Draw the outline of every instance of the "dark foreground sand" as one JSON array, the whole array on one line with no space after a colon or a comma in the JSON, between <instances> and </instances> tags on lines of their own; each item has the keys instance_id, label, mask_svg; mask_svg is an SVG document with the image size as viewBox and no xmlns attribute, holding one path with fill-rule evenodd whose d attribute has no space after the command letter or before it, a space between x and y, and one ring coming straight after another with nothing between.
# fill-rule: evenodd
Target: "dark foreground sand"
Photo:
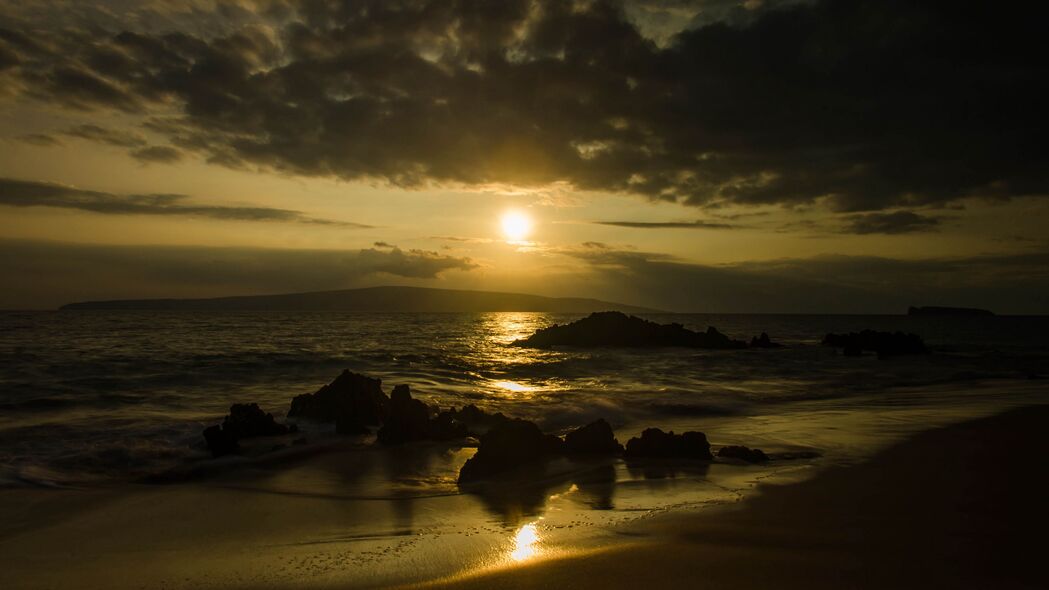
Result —
<instances>
[{"instance_id":1,"label":"dark foreground sand","mask_svg":"<svg viewBox=\"0 0 1049 590\"><path fill-rule=\"evenodd\" d=\"M764 488L760 494L733 507L665 517L628 531L637 541L594 553L549 560L426 585L430 587L489 588L984 588L1049 588L1049 406L1035 406L923 433L888 449L861 466L831 470L800 484Z\"/></svg>"}]
</instances>

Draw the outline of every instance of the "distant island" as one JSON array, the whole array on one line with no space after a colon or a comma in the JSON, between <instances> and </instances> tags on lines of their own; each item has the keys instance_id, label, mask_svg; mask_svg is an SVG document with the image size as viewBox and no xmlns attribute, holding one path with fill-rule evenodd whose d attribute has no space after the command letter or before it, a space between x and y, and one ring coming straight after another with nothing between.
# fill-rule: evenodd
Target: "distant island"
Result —
<instances>
[{"instance_id":1,"label":"distant island","mask_svg":"<svg viewBox=\"0 0 1049 590\"><path fill-rule=\"evenodd\" d=\"M993 312L985 309L952 307L935 306L917 307L911 306L908 310L908 316L995 316Z\"/></svg>"},{"instance_id":2,"label":"distant island","mask_svg":"<svg viewBox=\"0 0 1049 590\"><path fill-rule=\"evenodd\" d=\"M659 313L659 310L585 298L554 298L528 294L412 287L389 286L343 290L271 295L242 296L196 299L157 299L92 301L72 303L62 306L61 310L166 310L189 311L340 311L363 312L475 312L520 311L575 313L612 310L630 313Z\"/></svg>"}]
</instances>

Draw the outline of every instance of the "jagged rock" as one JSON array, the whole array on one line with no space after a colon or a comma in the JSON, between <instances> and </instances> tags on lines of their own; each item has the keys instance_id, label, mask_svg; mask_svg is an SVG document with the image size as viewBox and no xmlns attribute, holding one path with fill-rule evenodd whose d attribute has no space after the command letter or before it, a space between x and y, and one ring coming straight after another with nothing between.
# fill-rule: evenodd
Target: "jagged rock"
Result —
<instances>
[{"instance_id":1,"label":"jagged rock","mask_svg":"<svg viewBox=\"0 0 1049 590\"><path fill-rule=\"evenodd\" d=\"M821 344L843 348L845 356L858 356L864 351L875 351L880 358L893 356L913 354L925 354L929 352L920 336L914 334L899 332L879 332L871 330L865 330L857 333L838 334L828 333L824 338Z\"/></svg>"},{"instance_id":2,"label":"jagged rock","mask_svg":"<svg viewBox=\"0 0 1049 590\"><path fill-rule=\"evenodd\" d=\"M203 434L208 448L214 457L235 453L239 452L240 448L237 440L224 431L220 425L214 425L204 429Z\"/></svg>"},{"instance_id":3,"label":"jagged rock","mask_svg":"<svg viewBox=\"0 0 1049 590\"><path fill-rule=\"evenodd\" d=\"M599 419L587 425L567 433L564 438L564 451L568 454L614 454L623 452L623 447L616 439L609 423L603 419Z\"/></svg>"},{"instance_id":4,"label":"jagged rock","mask_svg":"<svg viewBox=\"0 0 1049 590\"><path fill-rule=\"evenodd\" d=\"M782 348L783 345L778 343L772 342L767 333L762 332L760 336L751 338L750 347L753 348Z\"/></svg>"},{"instance_id":5,"label":"jagged rock","mask_svg":"<svg viewBox=\"0 0 1049 590\"><path fill-rule=\"evenodd\" d=\"M228 415L223 420L222 429L235 439L239 439L258 436L273 436L285 434L292 430L287 426L276 422L272 414L263 412L256 402L249 404L233 404Z\"/></svg>"},{"instance_id":6,"label":"jagged rock","mask_svg":"<svg viewBox=\"0 0 1049 590\"><path fill-rule=\"evenodd\" d=\"M450 418L464 425L468 430L470 434L475 434L482 433L497 425L507 421L509 418L500 412L492 414L487 413L480 409L475 404L468 404L457 411L453 408L447 411Z\"/></svg>"},{"instance_id":7,"label":"jagged rock","mask_svg":"<svg viewBox=\"0 0 1049 590\"><path fill-rule=\"evenodd\" d=\"M224 419L222 424L206 428L203 433L207 445L213 456L217 456L238 452L239 448L238 441L245 438L268 436L277 436L297 431L297 427L277 423L271 414L263 412L255 402L250 404L233 404L230 408L229 413Z\"/></svg>"},{"instance_id":8,"label":"jagged rock","mask_svg":"<svg viewBox=\"0 0 1049 590\"><path fill-rule=\"evenodd\" d=\"M459 482L464 483L487 479L542 460L557 454L563 450L563 441L555 436L543 434L537 425L528 421L517 419L507 419L493 427L480 437L480 443L476 454L465 463L459 472Z\"/></svg>"},{"instance_id":9,"label":"jagged rock","mask_svg":"<svg viewBox=\"0 0 1049 590\"><path fill-rule=\"evenodd\" d=\"M711 460L710 446L704 433L692 431L686 432L679 435L672 432L664 432L657 428L649 428L642 432L641 437L630 439L627 444L625 453L627 457L680 458Z\"/></svg>"},{"instance_id":10,"label":"jagged rock","mask_svg":"<svg viewBox=\"0 0 1049 590\"><path fill-rule=\"evenodd\" d=\"M430 438L430 411L424 402L412 398L409 387L402 384L395 387L391 393L388 416L377 434L378 441L383 444L397 444Z\"/></svg>"},{"instance_id":11,"label":"jagged rock","mask_svg":"<svg viewBox=\"0 0 1049 590\"><path fill-rule=\"evenodd\" d=\"M441 411L430 421L429 428L429 437L433 440L444 441L465 438L471 435L471 431L466 424L458 420L452 412L446 411Z\"/></svg>"},{"instance_id":12,"label":"jagged rock","mask_svg":"<svg viewBox=\"0 0 1049 590\"><path fill-rule=\"evenodd\" d=\"M565 325L554 325L537 331L526 339L514 341L513 345L527 347L545 347L557 345L588 347L665 347L672 346L713 349L737 349L746 347L746 342L733 340L711 327L704 333L691 331L676 323L663 325L619 312L596 312L587 317Z\"/></svg>"},{"instance_id":13,"label":"jagged rock","mask_svg":"<svg viewBox=\"0 0 1049 590\"><path fill-rule=\"evenodd\" d=\"M720 447L717 456L723 458L736 459L751 463L761 463L769 461L769 457L760 449L752 449L745 446L735 445Z\"/></svg>"},{"instance_id":14,"label":"jagged rock","mask_svg":"<svg viewBox=\"0 0 1049 590\"><path fill-rule=\"evenodd\" d=\"M381 388L381 380L344 370L334 381L312 394L303 394L293 398L287 417L298 417L325 422L336 422L338 431L340 422L343 426L342 431L357 432L368 425L377 425L383 422L389 411L389 400Z\"/></svg>"}]
</instances>

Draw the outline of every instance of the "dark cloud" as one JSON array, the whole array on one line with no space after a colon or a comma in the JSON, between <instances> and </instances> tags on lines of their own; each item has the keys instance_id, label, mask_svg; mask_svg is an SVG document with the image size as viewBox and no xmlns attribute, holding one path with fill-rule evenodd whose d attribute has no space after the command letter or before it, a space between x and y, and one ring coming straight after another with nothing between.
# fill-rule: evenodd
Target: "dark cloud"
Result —
<instances>
[{"instance_id":1,"label":"dark cloud","mask_svg":"<svg viewBox=\"0 0 1049 590\"><path fill-rule=\"evenodd\" d=\"M183 155L179 150L169 146L151 146L131 151L130 154L133 158L145 163L173 163L182 159Z\"/></svg>"},{"instance_id":2,"label":"dark cloud","mask_svg":"<svg viewBox=\"0 0 1049 590\"><path fill-rule=\"evenodd\" d=\"M999 197L1049 194L1049 125L1042 103L1049 89L1042 44L1045 7L1035 2L1006 9L992 3L918 3L901 0L825 0L817 2L639 2L524 0L486 3L431 1L289 2L239 3L226 14L208 14L206 7L178 13L165 27L146 26L142 11L135 12L137 30L119 31L110 16L103 28L35 29L31 38L10 27L1 34L4 64L31 96L77 108L106 108L151 116L150 127L182 150L199 152L210 162L230 166L258 165L294 174L380 179L406 187L434 182L543 184L563 180L581 189L630 193L698 206L825 203L836 210L851 212L944 203L970 196ZM692 26L658 44L639 29L639 14L692 15ZM203 32L183 24L196 17Z\"/></svg>"},{"instance_id":3,"label":"dark cloud","mask_svg":"<svg viewBox=\"0 0 1049 590\"><path fill-rule=\"evenodd\" d=\"M990 308L1002 313L1049 314L1049 253L907 260L868 256L825 256L717 265L703 265L684 262L664 255L617 249L601 244L590 243L574 249L563 249L559 253L587 262L596 276L581 284L581 290L596 284L605 298L619 298L662 309L707 312L868 313L903 313L909 305L949 305Z\"/></svg>"},{"instance_id":4,"label":"dark cloud","mask_svg":"<svg viewBox=\"0 0 1049 590\"><path fill-rule=\"evenodd\" d=\"M111 246L7 240L0 240L0 274L20 278L0 291L0 309L55 307L74 300L149 297L197 297L324 290L383 284L427 284L449 270L469 271L477 267L469 259L416 250L277 250L245 248L134 246Z\"/></svg>"},{"instance_id":5,"label":"dark cloud","mask_svg":"<svg viewBox=\"0 0 1049 590\"><path fill-rule=\"evenodd\" d=\"M742 227L742 226L721 222L714 222L698 220L689 222L648 222L626 221L595 221L594 224L629 228L652 229L733 229Z\"/></svg>"},{"instance_id":6,"label":"dark cloud","mask_svg":"<svg viewBox=\"0 0 1049 590\"><path fill-rule=\"evenodd\" d=\"M308 217L299 211L262 207L206 205L186 203L188 196L172 194L122 195L87 190L51 183L0 178L0 206L23 207L48 207L80 210L104 214L131 215L191 216L225 220L252 221L290 222L338 226L352 228L369 228L373 226L356 223Z\"/></svg>"},{"instance_id":7,"label":"dark cloud","mask_svg":"<svg viewBox=\"0 0 1049 590\"><path fill-rule=\"evenodd\" d=\"M18 140L29 144L44 147L58 146L63 144L62 142L53 136L46 134L28 134L17 137Z\"/></svg>"},{"instance_id":8,"label":"dark cloud","mask_svg":"<svg viewBox=\"0 0 1049 590\"><path fill-rule=\"evenodd\" d=\"M910 211L898 211L889 213L864 213L845 216L846 226L843 231L847 233L858 234L901 234L928 231L935 229L941 222L941 218L923 215Z\"/></svg>"},{"instance_id":9,"label":"dark cloud","mask_svg":"<svg viewBox=\"0 0 1049 590\"><path fill-rule=\"evenodd\" d=\"M119 147L132 148L138 148L146 145L147 141L144 137L136 133L102 127L92 124L81 124L63 131L63 135Z\"/></svg>"}]
</instances>

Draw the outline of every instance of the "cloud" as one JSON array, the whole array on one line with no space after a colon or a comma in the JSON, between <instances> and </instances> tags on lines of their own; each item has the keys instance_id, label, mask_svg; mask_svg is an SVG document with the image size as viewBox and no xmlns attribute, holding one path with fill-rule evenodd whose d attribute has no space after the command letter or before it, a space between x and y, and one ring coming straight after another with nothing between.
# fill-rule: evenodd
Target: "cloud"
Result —
<instances>
[{"instance_id":1,"label":"cloud","mask_svg":"<svg viewBox=\"0 0 1049 590\"><path fill-rule=\"evenodd\" d=\"M0 240L0 275L20 278L0 293L0 309L54 307L76 300L151 297L196 297L310 291L390 284L429 284L448 271L470 271L478 266L469 259L416 250L285 250L250 248L136 246L114 246L10 240Z\"/></svg>"},{"instance_id":2,"label":"cloud","mask_svg":"<svg viewBox=\"0 0 1049 590\"><path fill-rule=\"evenodd\" d=\"M27 134L15 138L21 141L33 145L44 147L58 146L62 145L62 142L53 136L46 134Z\"/></svg>"},{"instance_id":3,"label":"cloud","mask_svg":"<svg viewBox=\"0 0 1049 590\"><path fill-rule=\"evenodd\" d=\"M941 218L922 215L909 211L898 211L889 213L865 213L845 216L846 226L843 231L847 233L860 234L898 234L913 233L934 230L941 222Z\"/></svg>"},{"instance_id":4,"label":"cloud","mask_svg":"<svg viewBox=\"0 0 1049 590\"><path fill-rule=\"evenodd\" d=\"M115 110L139 117L178 149L226 166L259 166L284 173L380 180L401 186L502 184L540 186L563 182L577 189L633 194L700 207L819 204L847 213L947 203L974 196L1001 198L1049 194L1049 122L1043 115L1042 6L1036 3L1008 10L989 3L966 5L888 0L825 0L814 2L707 2L510 0L482 5L434 0L328 2L288 1L193 4L153 2L122 12L35 1L23 11L36 27L10 21L0 36L0 65L26 96L76 109Z\"/></svg>"},{"instance_id":5,"label":"cloud","mask_svg":"<svg viewBox=\"0 0 1049 590\"><path fill-rule=\"evenodd\" d=\"M188 196L176 194L118 195L103 192L86 190L52 183L0 178L0 206L21 207L47 207L79 210L102 214L125 215L191 216L225 220L250 221L288 222L337 226L351 228L371 228L372 226L357 223L309 217L298 211L263 207L207 205L186 203Z\"/></svg>"},{"instance_id":6,"label":"cloud","mask_svg":"<svg viewBox=\"0 0 1049 590\"><path fill-rule=\"evenodd\" d=\"M1044 271L1049 265L1049 252L1021 254L905 260L871 256L844 256L836 255L756 261L718 265L694 264L661 254L618 249L604 244L587 243L579 247L562 249L558 253L585 262L592 273L579 282L581 293L591 285L598 285L604 298L634 301L661 309L704 312L863 313L902 313L911 305L949 305L990 308L1001 313L1049 313L1049 275Z\"/></svg>"},{"instance_id":7,"label":"cloud","mask_svg":"<svg viewBox=\"0 0 1049 590\"><path fill-rule=\"evenodd\" d=\"M620 227L646 229L735 229L743 226L720 222L713 222L698 220L689 222L649 222L627 221L595 221L594 224Z\"/></svg>"},{"instance_id":8,"label":"cloud","mask_svg":"<svg viewBox=\"0 0 1049 590\"><path fill-rule=\"evenodd\" d=\"M139 134L131 132L101 127L93 124L81 124L61 132L65 135L99 143L128 148L138 148L147 145L146 139Z\"/></svg>"},{"instance_id":9,"label":"cloud","mask_svg":"<svg viewBox=\"0 0 1049 590\"><path fill-rule=\"evenodd\" d=\"M173 163L182 159L183 155L179 150L169 146L151 146L131 151L130 154L133 158L145 163Z\"/></svg>"}]
</instances>

